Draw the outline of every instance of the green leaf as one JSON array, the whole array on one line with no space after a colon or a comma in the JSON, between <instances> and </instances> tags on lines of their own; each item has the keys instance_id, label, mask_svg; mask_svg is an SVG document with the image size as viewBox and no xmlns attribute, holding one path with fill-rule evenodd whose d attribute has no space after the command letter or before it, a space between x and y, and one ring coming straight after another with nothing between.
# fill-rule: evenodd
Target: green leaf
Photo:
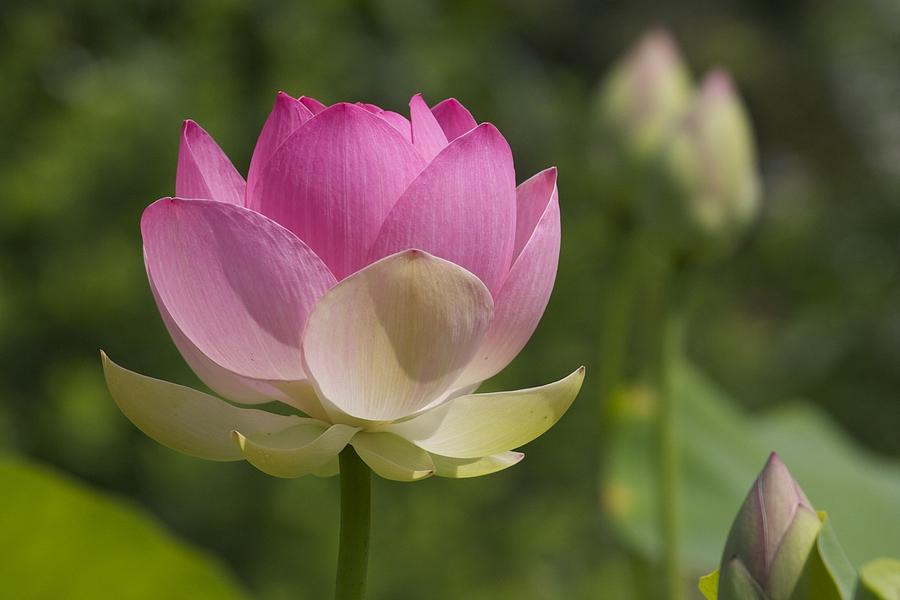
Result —
<instances>
[{"instance_id":1,"label":"green leaf","mask_svg":"<svg viewBox=\"0 0 900 600\"><path fill-rule=\"evenodd\" d=\"M881 558L870 562L860 569L860 583L855 600L897 600L900 596L900 560L888 558Z\"/></svg>"},{"instance_id":2,"label":"green leaf","mask_svg":"<svg viewBox=\"0 0 900 600\"><path fill-rule=\"evenodd\" d=\"M718 589L719 571L716 569L710 573L701 577L700 578L698 584L699 591L701 592L706 600L717 600L718 594Z\"/></svg>"},{"instance_id":3,"label":"green leaf","mask_svg":"<svg viewBox=\"0 0 900 600\"><path fill-rule=\"evenodd\" d=\"M93 600L97 598L114 598L118 600L201 599L232 600L246 597L238 584L218 562L177 540L135 506L92 490L86 486L26 459L0 456L0 547L5 548L0 565L0 579L3 583L3 596L20 600Z\"/></svg>"},{"instance_id":4,"label":"green leaf","mask_svg":"<svg viewBox=\"0 0 900 600\"><path fill-rule=\"evenodd\" d=\"M823 600L851 600L856 583L856 574L836 536L825 511L819 511L819 517L823 524L818 535L815 548L809 564L810 597Z\"/></svg>"},{"instance_id":5,"label":"green leaf","mask_svg":"<svg viewBox=\"0 0 900 600\"><path fill-rule=\"evenodd\" d=\"M684 363L674 372L680 452L683 555L688 566L699 571L719 562L729 528L742 501L769 453L777 450L814 505L825 507L852 564L859 565L878 556L900 555L900 519L892 518L900 504L900 465L876 459L854 444L812 405L796 405L759 416L750 416L692 365ZM650 559L660 556L654 441L655 397L646 388L623 390L615 400L619 420L603 487L603 503L625 542Z\"/></svg>"}]
</instances>

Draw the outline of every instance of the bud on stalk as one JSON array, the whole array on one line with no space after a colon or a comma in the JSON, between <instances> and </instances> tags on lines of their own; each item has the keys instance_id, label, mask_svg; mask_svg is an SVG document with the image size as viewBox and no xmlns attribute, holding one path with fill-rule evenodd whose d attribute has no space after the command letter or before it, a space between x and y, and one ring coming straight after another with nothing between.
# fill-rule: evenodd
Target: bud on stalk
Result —
<instances>
[{"instance_id":1,"label":"bud on stalk","mask_svg":"<svg viewBox=\"0 0 900 600\"><path fill-rule=\"evenodd\" d=\"M647 33L613 68L601 87L599 104L600 120L628 157L637 160L645 160L655 154L672 127L681 117L688 106L693 92L689 74L675 42L667 32L659 30Z\"/></svg>"},{"instance_id":2,"label":"bud on stalk","mask_svg":"<svg viewBox=\"0 0 900 600\"><path fill-rule=\"evenodd\" d=\"M634 216L636 205L635 196L646 180L648 170L656 163L668 137L689 106L693 92L693 85L676 43L669 33L663 30L655 30L647 33L612 67L598 90L594 120L594 155L593 166L597 179L606 185L603 196L615 209L630 217Z\"/></svg>"},{"instance_id":3,"label":"bud on stalk","mask_svg":"<svg viewBox=\"0 0 900 600\"><path fill-rule=\"evenodd\" d=\"M777 454L773 453L752 487L732 525L721 561L719 583L719 600L788 600L803 588L806 564L814 548L821 526L821 521L809 501Z\"/></svg>"},{"instance_id":4,"label":"bud on stalk","mask_svg":"<svg viewBox=\"0 0 900 600\"><path fill-rule=\"evenodd\" d=\"M749 119L729 76L724 70L716 69L705 77L689 111L674 132L662 154L656 183L645 197L647 217L666 239L675 254L698 260L716 259L731 250L758 213L760 201L760 189L755 149Z\"/></svg>"}]
</instances>

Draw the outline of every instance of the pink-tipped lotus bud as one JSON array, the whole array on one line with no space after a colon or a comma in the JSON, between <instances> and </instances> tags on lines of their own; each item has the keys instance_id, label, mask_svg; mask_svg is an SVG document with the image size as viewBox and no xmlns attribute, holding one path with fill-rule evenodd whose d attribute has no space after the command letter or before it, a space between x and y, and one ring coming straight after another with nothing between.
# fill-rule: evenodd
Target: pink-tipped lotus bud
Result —
<instances>
[{"instance_id":1,"label":"pink-tipped lotus bud","mask_svg":"<svg viewBox=\"0 0 900 600\"><path fill-rule=\"evenodd\" d=\"M603 140L613 146L620 159L631 165L640 165L654 159L674 125L678 122L689 105L693 92L689 73L683 62L676 43L668 32L660 29L648 33L613 67L601 86L599 98L599 118Z\"/></svg>"},{"instance_id":2,"label":"pink-tipped lotus bud","mask_svg":"<svg viewBox=\"0 0 900 600\"><path fill-rule=\"evenodd\" d=\"M674 251L678 254L701 260L719 257L732 249L755 218L760 207L760 187L755 148L749 119L729 75L718 68L705 77L689 111L675 131L662 155L658 183L645 198L648 217L669 239Z\"/></svg>"},{"instance_id":3,"label":"pink-tipped lotus bud","mask_svg":"<svg viewBox=\"0 0 900 600\"><path fill-rule=\"evenodd\" d=\"M777 454L773 453L752 487L732 525L720 565L719 600L745 600L750 599L789 600L802 584L805 567L815 544L821 525L818 515L801 489Z\"/></svg>"}]
</instances>

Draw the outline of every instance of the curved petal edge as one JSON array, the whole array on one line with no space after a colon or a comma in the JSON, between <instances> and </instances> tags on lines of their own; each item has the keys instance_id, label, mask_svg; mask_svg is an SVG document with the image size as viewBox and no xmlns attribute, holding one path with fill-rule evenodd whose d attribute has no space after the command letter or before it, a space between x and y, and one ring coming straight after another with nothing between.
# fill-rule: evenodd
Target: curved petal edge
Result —
<instances>
[{"instance_id":1,"label":"curved petal edge","mask_svg":"<svg viewBox=\"0 0 900 600\"><path fill-rule=\"evenodd\" d=\"M525 457L524 453L516 452L506 452L475 459L463 459L447 457L434 454L430 455L435 468L435 476L449 478L471 478L495 473L511 467L519 463Z\"/></svg>"},{"instance_id":2,"label":"curved petal edge","mask_svg":"<svg viewBox=\"0 0 900 600\"><path fill-rule=\"evenodd\" d=\"M270 475L283 478L294 478L312 474L327 473L330 463L343 449L359 429L338 423L333 425L312 419L305 419L300 423L281 431L254 434L233 430L232 436L235 446L247 461L260 470Z\"/></svg>"},{"instance_id":3,"label":"curved petal edge","mask_svg":"<svg viewBox=\"0 0 900 600\"><path fill-rule=\"evenodd\" d=\"M401 436L432 454L456 458L479 458L508 451L526 444L541 435L557 422L568 409L581 387L584 376L583 366L570 375L556 382L539 387L522 390L461 396L410 420L385 426L384 430Z\"/></svg>"},{"instance_id":4,"label":"curved petal edge","mask_svg":"<svg viewBox=\"0 0 900 600\"><path fill-rule=\"evenodd\" d=\"M371 421L388 421L411 415L445 393L469 362L480 344L491 318L493 303L489 291L479 279L461 267L418 250L409 250L380 260L340 282L321 298L310 316L303 342L304 364L324 404L331 404L348 415Z\"/></svg>"},{"instance_id":5,"label":"curved petal edge","mask_svg":"<svg viewBox=\"0 0 900 600\"><path fill-rule=\"evenodd\" d=\"M294 425L302 421L301 417L277 415L257 409L236 407L220 399L190 388L139 374L119 366L101 351L101 359L108 388L115 402L126 417L150 438L174 450L203 459L219 461L238 461L243 457L231 441L231 431L238 428L253 434L275 431Z\"/></svg>"},{"instance_id":6,"label":"curved petal edge","mask_svg":"<svg viewBox=\"0 0 900 600\"><path fill-rule=\"evenodd\" d=\"M389 433L377 432L360 432L350 442L363 461L377 474L386 479L405 482L419 480L430 476L435 473L435 467L428 453L400 437Z\"/></svg>"}]
</instances>

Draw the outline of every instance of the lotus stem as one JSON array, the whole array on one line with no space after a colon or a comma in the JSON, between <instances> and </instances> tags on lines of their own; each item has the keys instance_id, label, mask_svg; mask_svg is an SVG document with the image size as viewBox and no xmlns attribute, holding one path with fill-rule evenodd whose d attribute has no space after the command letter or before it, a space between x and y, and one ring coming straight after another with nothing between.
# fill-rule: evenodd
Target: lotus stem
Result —
<instances>
[{"instance_id":1,"label":"lotus stem","mask_svg":"<svg viewBox=\"0 0 900 600\"><path fill-rule=\"evenodd\" d=\"M369 468L359 457L352 446L348 445L339 455L341 496L340 511L340 535L335 600L363 600L366 594L367 569L370 541L371 499L371 477Z\"/></svg>"},{"instance_id":2,"label":"lotus stem","mask_svg":"<svg viewBox=\"0 0 900 600\"><path fill-rule=\"evenodd\" d=\"M659 340L657 372L658 415L657 432L659 476L660 511L659 515L663 545L664 584L667 600L682 600L685 590L681 552L682 543L680 461L680 441L678 437L678 402L674 378L683 354L688 312L688 294L693 276L686 268L672 268L667 274L667 282Z\"/></svg>"},{"instance_id":3,"label":"lotus stem","mask_svg":"<svg viewBox=\"0 0 900 600\"><path fill-rule=\"evenodd\" d=\"M607 441L610 437L610 431L614 425L614 398L625 376L629 339L638 287L641 282L640 273L644 249L642 245L643 237L638 231L630 230L619 240L615 263L611 266L610 283L604 305L602 329L599 333L600 353L598 364L599 373L600 431L599 439Z\"/></svg>"}]
</instances>

